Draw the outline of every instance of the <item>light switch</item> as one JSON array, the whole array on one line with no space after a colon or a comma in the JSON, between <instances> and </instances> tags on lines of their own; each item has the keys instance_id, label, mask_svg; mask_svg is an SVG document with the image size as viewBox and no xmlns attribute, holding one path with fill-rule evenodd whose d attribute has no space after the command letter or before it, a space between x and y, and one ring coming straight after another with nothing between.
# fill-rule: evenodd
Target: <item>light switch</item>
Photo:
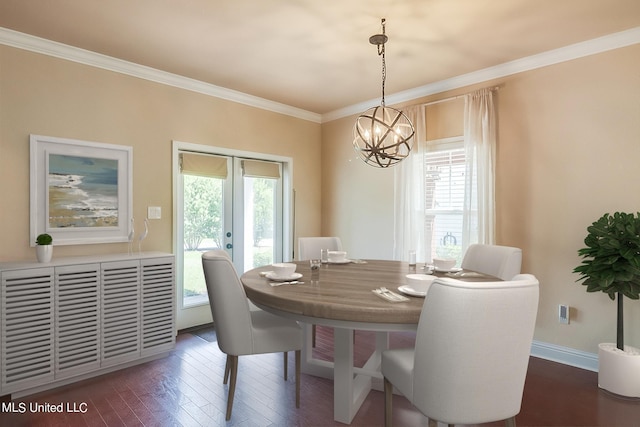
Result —
<instances>
[{"instance_id":1,"label":"light switch","mask_svg":"<svg viewBox=\"0 0 640 427\"><path fill-rule=\"evenodd\" d=\"M150 206L148 207L148 211L147 218L150 219L161 219L161 207L154 206Z\"/></svg>"}]
</instances>

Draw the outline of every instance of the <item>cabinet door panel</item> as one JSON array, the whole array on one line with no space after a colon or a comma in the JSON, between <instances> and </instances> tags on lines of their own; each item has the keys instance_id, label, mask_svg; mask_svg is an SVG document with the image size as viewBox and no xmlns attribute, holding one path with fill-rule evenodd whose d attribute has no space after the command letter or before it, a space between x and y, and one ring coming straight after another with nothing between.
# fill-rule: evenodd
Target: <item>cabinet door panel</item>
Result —
<instances>
[{"instance_id":1,"label":"cabinet door panel","mask_svg":"<svg viewBox=\"0 0 640 427\"><path fill-rule=\"evenodd\" d=\"M175 284L174 257L147 259L141 260L142 268L142 355L144 356L172 349L175 343Z\"/></svg>"},{"instance_id":2,"label":"cabinet door panel","mask_svg":"<svg viewBox=\"0 0 640 427\"><path fill-rule=\"evenodd\" d=\"M100 365L100 268L98 263L56 267L55 272L56 285L55 290L56 324L55 330L56 368L56 379L64 378L97 369Z\"/></svg>"},{"instance_id":3,"label":"cabinet door panel","mask_svg":"<svg viewBox=\"0 0 640 427\"><path fill-rule=\"evenodd\" d=\"M36 386L53 380L54 375L53 356L53 313L54 301L53 297L54 271L52 267L2 272L2 302L0 307L2 323L1 343L2 361L1 385L3 395L21 389Z\"/></svg>"},{"instance_id":4,"label":"cabinet door panel","mask_svg":"<svg viewBox=\"0 0 640 427\"><path fill-rule=\"evenodd\" d=\"M101 263L101 275L102 289L101 296L102 318L102 366L106 366L120 363L138 358L140 353L140 265L138 260Z\"/></svg>"}]
</instances>

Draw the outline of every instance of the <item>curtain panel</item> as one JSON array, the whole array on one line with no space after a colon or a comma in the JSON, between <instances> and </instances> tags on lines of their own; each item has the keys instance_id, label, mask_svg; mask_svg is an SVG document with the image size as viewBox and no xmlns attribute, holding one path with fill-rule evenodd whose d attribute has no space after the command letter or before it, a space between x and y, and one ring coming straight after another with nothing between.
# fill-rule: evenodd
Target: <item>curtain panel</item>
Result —
<instances>
[{"instance_id":1,"label":"curtain panel","mask_svg":"<svg viewBox=\"0 0 640 427\"><path fill-rule=\"evenodd\" d=\"M495 199L494 195L495 179L496 121L496 114L493 96L494 88L481 90L465 95L464 129L465 152L467 169L466 174L465 197L463 217L463 248L473 243L495 244Z\"/></svg>"},{"instance_id":2,"label":"curtain panel","mask_svg":"<svg viewBox=\"0 0 640 427\"><path fill-rule=\"evenodd\" d=\"M404 112L413 124L415 130L413 148L408 158L398 164L394 171L394 259L409 261L409 251L415 250L417 260L425 260L425 232L424 228L425 220L424 169L424 153L426 149L426 105L415 105L405 109Z\"/></svg>"},{"instance_id":3,"label":"curtain panel","mask_svg":"<svg viewBox=\"0 0 640 427\"><path fill-rule=\"evenodd\" d=\"M481 90L465 95L464 121L465 173L465 190L462 219L462 254L471 243L493 244L495 232L494 170L496 139L496 113L493 98L494 88ZM394 260L409 260L409 251L415 251L418 262L430 262L436 254L432 253L432 230L426 229L433 223L426 220L425 167L425 154L429 148L426 135L426 103L405 108L404 112L414 125L415 131L413 149L407 159L397 165L394 172Z\"/></svg>"}]
</instances>

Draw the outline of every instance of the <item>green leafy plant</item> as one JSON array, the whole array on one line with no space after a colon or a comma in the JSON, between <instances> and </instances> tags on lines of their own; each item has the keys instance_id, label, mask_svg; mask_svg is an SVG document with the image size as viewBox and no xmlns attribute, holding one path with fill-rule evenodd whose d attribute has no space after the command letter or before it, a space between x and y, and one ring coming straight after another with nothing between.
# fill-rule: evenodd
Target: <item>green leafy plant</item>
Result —
<instances>
[{"instance_id":1,"label":"green leafy plant","mask_svg":"<svg viewBox=\"0 0 640 427\"><path fill-rule=\"evenodd\" d=\"M613 300L617 299L617 348L624 350L623 311L623 296L636 300L640 298L640 213L634 214L617 212L612 215L607 213L587 228L588 234L584 241L587 247L578 250L578 254L583 257L582 264L574 269L574 273L580 273L579 281L585 280L581 283L587 287L587 292L604 292Z\"/></svg>"},{"instance_id":2,"label":"green leafy plant","mask_svg":"<svg viewBox=\"0 0 640 427\"><path fill-rule=\"evenodd\" d=\"M51 245L53 240L51 236L51 235L45 233L37 236L36 240L36 244L39 245Z\"/></svg>"}]
</instances>

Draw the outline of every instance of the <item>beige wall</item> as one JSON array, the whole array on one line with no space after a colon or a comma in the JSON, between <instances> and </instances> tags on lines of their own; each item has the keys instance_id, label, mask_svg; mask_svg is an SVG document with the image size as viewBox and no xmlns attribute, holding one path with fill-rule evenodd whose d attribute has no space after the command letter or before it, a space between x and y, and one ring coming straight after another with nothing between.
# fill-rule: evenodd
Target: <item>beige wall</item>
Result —
<instances>
[{"instance_id":1,"label":"beige wall","mask_svg":"<svg viewBox=\"0 0 640 427\"><path fill-rule=\"evenodd\" d=\"M29 134L35 134L129 146L133 147L133 209L139 231L148 205L162 207L162 219L150 221L150 232L143 249L172 252L172 140L292 157L294 164L294 185L297 197L297 229L299 234L313 235L320 233L320 125L315 123L112 72L0 45L0 201L0 261L35 260L35 252L29 241ZM57 246L54 257L124 252L127 244Z\"/></svg>"},{"instance_id":2,"label":"beige wall","mask_svg":"<svg viewBox=\"0 0 640 427\"><path fill-rule=\"evenodd\" d=\"M148 205L162 206L164 219L152 222L146 250L172 251L172 199L171 140L288 156L294 158L294 183L297 199L297 235L339 235L353 257L391 258L393 241L393 170L374 169L356 158L351 144L354 116L320 125L191 92L0 45L0 261L35 259L34 251L29 244L29 133L131 146L134 150L134 217L143 219ZM640 161L640 45L635 45L416 101L444 98L486 85L504 84L498 93L499 133L497 168L497 242L524 248L524 271L536 274L541 282L541 301L535 339L594 353L598 342L615 340L615 305L603 294L587 294L570 271L580 262L576 252L582 245L586 227L604 212L640 210L640 190L635 172ZM626 300L627 343L640 348L640 302ZM125 252L125 244L56 247L56 256ZM569 326L556 323L558 303L572 305L572 322Z\"/></svg>"},{"instance_id":3,"label":"beige wall","mask_svg":"<svg viewBox=\"0 0 640 427\"><path fill-rule=\"evenodd\" d=\"M522 247L524 252L523 271L535 274L541 282L541 295L535 340L595 353L599 342L615 342L615 304L604 294L588 294L571 271L581 262L576 252L582 246L587 227L605 212L622 211L635 212L640 210L640 186L637 174L640 155L640 44L551 66L412 102L425 102L467 92L478 87L502 84L497 94L499 130L496 179L497 215L497 243ZM323 124L323 235L341 235L345 247L354 257L387 258L392 256L393 230L393 170L380 170L366 165L354 157L351 134L355 116ZM640 302L625 299L626 343L640 348ZM557 310L560 303L572 306L570 326L557 323ZM441 108L438 113L447 117L456 112ZM432 128L440 123L431 117L429 123Z\"/></svg>"}]
</instances>

